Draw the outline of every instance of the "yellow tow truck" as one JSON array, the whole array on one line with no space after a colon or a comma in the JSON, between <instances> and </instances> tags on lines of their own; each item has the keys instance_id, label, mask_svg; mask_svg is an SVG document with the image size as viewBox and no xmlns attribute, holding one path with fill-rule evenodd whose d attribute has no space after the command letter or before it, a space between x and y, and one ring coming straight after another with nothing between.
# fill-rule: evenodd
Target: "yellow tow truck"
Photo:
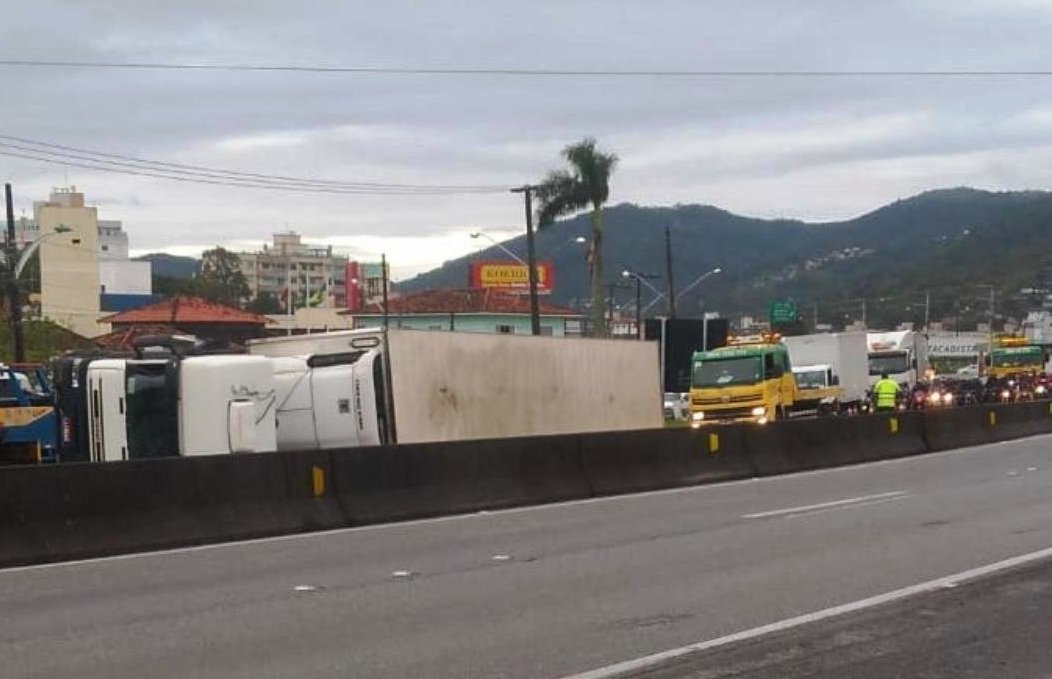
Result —
<instances>
[{"instance_id":1,"label":"yellow tow truck","mask_svg":"<svg viewBox=\"0 0 1052 679\"><path fill-rule=\"evenodd\" d=\"M707 424L726 422L752 422L763 424L788 417L797 400L797 385L793 374L788 351L777 332L732 338L728 342L728 346L705 352L695 352L692 362L690 421L692 427L699 428Z\"/></svg>"}]
</instances>

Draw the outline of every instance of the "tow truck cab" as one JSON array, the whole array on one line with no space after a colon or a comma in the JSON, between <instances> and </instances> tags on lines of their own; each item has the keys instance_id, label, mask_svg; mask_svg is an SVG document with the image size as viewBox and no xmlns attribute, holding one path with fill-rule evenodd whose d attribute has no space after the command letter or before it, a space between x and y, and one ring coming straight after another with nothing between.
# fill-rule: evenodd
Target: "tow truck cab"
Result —
<instances>
[{"instance_id":1,"label":"tow truck cab","mask_svg":"<svg viewBox=\"0 0 1052 679\"><path fill-rule=\"evenodd\" d=\"M797 390L788 351L777 333L729 339L728 346L705 352L697 352L693 355L692 368L690 419L692 427L698 428L708 423L746 421L762 424L787 417L797 397Z\"/></svg>"}]
</instances>

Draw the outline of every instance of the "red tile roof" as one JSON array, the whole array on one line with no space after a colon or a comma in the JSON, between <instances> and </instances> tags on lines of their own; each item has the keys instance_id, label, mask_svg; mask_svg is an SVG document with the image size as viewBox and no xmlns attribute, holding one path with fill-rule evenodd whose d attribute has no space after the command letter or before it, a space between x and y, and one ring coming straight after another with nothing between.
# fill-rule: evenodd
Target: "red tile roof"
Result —
<instances>
[{"instance_id":1,"label":"red tile roof","mask_svg":"<svg viewBox=\"0 0 1052 679\"><path fill-rule=\"evenodd\" d=\"M388 314L446 314L455 313L530 314L529 296L510 293L494 289L461 289L459 290L429 290L393 297L389 301ZM540 314L551 316L580 316L579 312L540 300ZM381 303L368 304L362 312L344 312L349 315L379 315L383 313Z\"/></svg>"},{"instance_id":2,"label":"red tile roof","mask_svg":"<svg viewBox=\"0 0 1052 679\"><path fill-rule=\"evenodd\" d=\"M169 326L157 325L134 325L129 327L116 330L110 333L93 338L92 342L100 348L113 351L133 351L133 344L136 339L143 336L158 335L186 335L191 334L182 332Z\"/></svg>"},{"instance_id":3,"label":"red tile roof","mask_svg":"<svg viewBox=\"0 0 1052 679\"><path fill-rule=\"evenodd\" d=\"M269 321L265 316L248 312L197 297L177 296L159 302L117 313L101 318L100 322L122 325L137 324L162 324L170 326L198 324L228 324L265 326Z\"/></svg>"}]
</instances>

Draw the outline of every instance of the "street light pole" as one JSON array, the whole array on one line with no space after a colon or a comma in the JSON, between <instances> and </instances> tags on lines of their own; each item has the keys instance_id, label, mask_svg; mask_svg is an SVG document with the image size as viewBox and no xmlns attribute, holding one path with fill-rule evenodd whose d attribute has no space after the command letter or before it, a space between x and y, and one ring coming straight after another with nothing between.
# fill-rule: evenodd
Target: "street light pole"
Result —
<instances>
[{"instance_id":1,"label":"street light pole","mask_svg":"<svg viewBox=\"0 0 1052 679\"><path fill-rule=\"evenodd\" d=\"M659 277L656 275L624 270L621 277L628 278L634 278L636 283L636 321L637 339L642 340L644 336L642 325L642 314L643 312L641 302L642 285L645 283L644 279L653 279ZM649 282L645 282L647 286L652 289L654 288Z\"/></svg>"},{"instance_id":2,"label":"street light pole","mask_svg":"<svg viewBox=\"0 0 1052 679\"><path fill-rule=\"evenodd\" d=\"M536 250L533 226L532 203L532 193L537 187L526 185L511 190L512 193L524 193L527 240L527 264L529 288L529 296L531 320L531 330L533 335L537 336L541 334L538 292L537 291Z\"/></svg>"},{"instance_id":3,"label":"street light pole","mask_svg":"<svg viewBox=\"0 0 1052 679\"><path fill-rule=\"evenodd\" d=\"M527 262L520 257L508 248L485 232L475 232L470 234L471 239L484 238L492 243L496 247L520 264L524 266L528 266Z\"/></svg>"}]
</instances>

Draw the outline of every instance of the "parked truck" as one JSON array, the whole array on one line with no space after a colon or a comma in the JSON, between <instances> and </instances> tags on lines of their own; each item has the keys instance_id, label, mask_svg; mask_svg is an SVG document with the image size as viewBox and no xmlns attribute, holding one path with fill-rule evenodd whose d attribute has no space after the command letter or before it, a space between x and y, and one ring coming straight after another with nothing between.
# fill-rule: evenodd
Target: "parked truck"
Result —
<instances>
[{"instance_id":1,"label":"parked truck","mask_svg":"<svg viewBox=\"0 0 1052 679\"><path fill-rule=\"evenodd\" d=\"M274 359L278 449L326 448L375 444L427 442L662 427L663 419L657 343L519 336L378 328L251 340L248 345L249 354Z\"/></svg>"},{"instance_id":2,"label":"parked truck","mask_svg":"<svg viewBox=\"0 0 1052 679\"><path fill-rule=\"evenodd\" d=\"M869 384L867 334L863 332L846 332L842 333L828 333L794 336L784 338L791 360L797 388L796 411L808 410L821 414L859 411L865 400Z\"/></svg>"},{"instance_id":3,"label":"parked truck","mask_svg":"<svg viewBox=\"0 0 1052 679\"><path fill-rule=\"evenodd\" d=\"M929 368L928 344L926 336L922 333L910 330L874 333L868 333L869 352L868 356L870 385L874 384L885 374L905 388L913 387L918 380L924 378Z\"/></svg>"},{"instance_id":4,"label":"parked truck","mask_svg":"<svg viewBox=\"0 0 1052 679\"><path fill-rule=\"evenodd\" d=\"M244 355L186 355L176 352L162 357L155 351L143 351L151 346L149 340L142 342L137 357L66 357L55 368L61 382L58 402L61 421L62 460L107 461L276 450L274 369L269 359ZM168 340L157 340L158 344L168 345Z\"/></svg>"}]
</instances>

